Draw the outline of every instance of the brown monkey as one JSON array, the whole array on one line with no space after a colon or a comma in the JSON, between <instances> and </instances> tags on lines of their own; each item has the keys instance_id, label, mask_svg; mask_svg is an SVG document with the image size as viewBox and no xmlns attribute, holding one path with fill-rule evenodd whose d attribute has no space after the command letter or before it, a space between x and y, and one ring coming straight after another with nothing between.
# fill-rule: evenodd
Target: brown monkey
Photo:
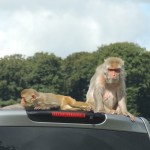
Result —
<instances>
[{"instance_id":1,"label":"brown monkey","mask_svg":"<svg viewBox=\"0 0 150 150\"><path fill-rule=\"evenodd\" d=\"M60 108L62 110L81 110L90 111L92 107L91 106L91 105L84 102L79 102L72 98L68 96L54 94L52 93L47 93L37 92L36 90L32 89L24 89L21 93L21 97L22 97L21 101L21 105L25 107L32 106L35 108L33 109L47 109Z\"/></svg>"},{"instance_id":2,"label":"brown monkey","mask_svg":"<svg viewBox=\"0 0 150 150\"><path fill-rule=\"evenodd\" d=\"M129 116L133 122L135 119L135 118L132 114L128 112L126 104L126 100L125 83L125 79L124 62L121 58L115 57L110 57L106 59L102 65L98 66L95 73L92 78L91 77L89 88L86 97L86 101L87 103L91 103L94 107L94 112L101 112L115 114L121 114L127 116Z\"/></svg>"}]
</instances>

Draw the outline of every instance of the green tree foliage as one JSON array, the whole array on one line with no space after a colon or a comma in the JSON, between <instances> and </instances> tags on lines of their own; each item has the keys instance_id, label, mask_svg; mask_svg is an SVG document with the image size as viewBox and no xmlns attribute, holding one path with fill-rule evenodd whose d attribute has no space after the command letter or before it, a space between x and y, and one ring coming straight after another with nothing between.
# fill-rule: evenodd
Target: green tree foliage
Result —
<instances>
[{"instance_id":1,"label":"green tree foliage","mask_svg":"<svg viewBox=\"0 0 150 150\"><path fill-rule=\"evenodd\" d=\"M120 57L124 60L126 61L124 62L132 61L135 56L137 56L146 51L143 47L142 49L139 45L133 43L123 42L121 43L116 43L108 45L104 45L98 48L98 50L93 53L94 57L97 59L99 64L101 64L105 58L110 57Z\"/></svg>"},{"instance_id":2,"label":"green tree foliage","mask_svg":"<svg viewBox=\"0 0 150 150\"><path fill-rule=\"evenodd\" d=\"M2 100L6 100L13 99L17 100L18 97L20 97L20 90L24 88L25 87L27 83L25 79L26 79L26 62L22 55L13 55L11 56L7 56L3 58L0 59L0 97Z\"/></svg>"},{"instance_id":3,"label":"green tree foliage","mask_svg":"<svg viewBox=\"0 0 150 150\"><path fill-rule=\"evenodd\" d=\"M28 63L31 67L31 71L29 75L29 83L30 87L35 88L35 89L47 92L51 92L56 93L60 91L62 87L62 78L60 69L61 65L62 58L57 57L53 54L44 53L40 52L42 53L36 53L34 56L27 59Z\"/></svg>"},{"instance_id":4,"label":"green tree foliage","mask_svg":"<svg viewBox=\"0 0 150 150\"><path fill-rule=\"evenodd\" d=\"M64 88L65 94L69 95L77 99L78 100L83 100L85 99L85 95L88 87L89 81L91 77L95 70L96 62L97 62L93 56L89 53L85 52L78 52L80 53L75 53L69 56L63 61L62 68L62 72L64 73L64 77L65 81L64 84Z\"/></svg>"},{"instance_id":5,"label":"green tree foliage","mask_svg":"<svg viewBox=\"0 0 150 150\"><path fill-rule=\"evenodd\" d=\"M141 116L145 116L146 118L150 118L150 52L144 52L139 58L139 62L137 66L136 67L137 71L136 76L137 74L136 80L134 76L133 78L134 83L133 84L138 87L139 87L138 98L137 96L136 102L138 106L137 110L138 110L139 113L140 111Z\"/></svg>"}]
</instances>

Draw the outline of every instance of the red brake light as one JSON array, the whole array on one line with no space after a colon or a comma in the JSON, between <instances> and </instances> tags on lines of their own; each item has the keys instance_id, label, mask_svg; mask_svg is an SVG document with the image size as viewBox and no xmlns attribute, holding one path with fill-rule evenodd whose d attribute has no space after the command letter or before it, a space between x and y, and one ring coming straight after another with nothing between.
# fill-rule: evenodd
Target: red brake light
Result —
<instances>
[{"instance_id":1,"label":"red brake light","mask_svg":"<svg viewBox=\"0 0 150 150\"><path fill-rule=\"evenodd\" d=\"M85 118L86 116L86 114L84 113L70 112L52 112L52 116L55 117L63 117L76 118Z\"/></svg>"}]
</instances>

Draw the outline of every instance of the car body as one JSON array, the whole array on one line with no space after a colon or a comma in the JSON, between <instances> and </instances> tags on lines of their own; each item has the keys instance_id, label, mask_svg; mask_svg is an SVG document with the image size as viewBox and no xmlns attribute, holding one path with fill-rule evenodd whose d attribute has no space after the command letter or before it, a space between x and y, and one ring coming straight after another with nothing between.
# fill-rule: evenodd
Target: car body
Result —
<instances>
[{"instance_id":1,"label":"car body","mask_svg":"<svg viewBox=\"0 0 150 150\"><path fill-rule=\"evenodd\" d=\"M136 121L132 122L128 117L120 115L114 115L97 113L80 111L74 111L42 110L0 110L0 150L6 149L11 150L68 150L93 150L91 149L98 150L150 150L150 124L145 118L141 117L136 117Z\"/></svg>"}]
</instances>

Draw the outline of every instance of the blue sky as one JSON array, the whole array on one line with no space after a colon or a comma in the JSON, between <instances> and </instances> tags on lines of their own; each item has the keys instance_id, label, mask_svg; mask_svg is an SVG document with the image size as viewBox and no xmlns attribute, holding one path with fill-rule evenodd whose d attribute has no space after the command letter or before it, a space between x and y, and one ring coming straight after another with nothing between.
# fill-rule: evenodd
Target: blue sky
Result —
<instances>
[{"instance_id":1,"label":"blue sky","mask_svg":"<svg viewBox=\"0 0 150 150\"><path fill-rule=\"evenodd\" d=\"M97 50L101 45L124 41L136 43L150 51L150 0L81 0L14 0L0 0L0 58L7 55L18 54L22 54L26 56L32 56L34 53L43 51L44 52L54 53L56 56L65 57L75 52L86 51L91 52Z\"/></svg>"}]
</instances>

